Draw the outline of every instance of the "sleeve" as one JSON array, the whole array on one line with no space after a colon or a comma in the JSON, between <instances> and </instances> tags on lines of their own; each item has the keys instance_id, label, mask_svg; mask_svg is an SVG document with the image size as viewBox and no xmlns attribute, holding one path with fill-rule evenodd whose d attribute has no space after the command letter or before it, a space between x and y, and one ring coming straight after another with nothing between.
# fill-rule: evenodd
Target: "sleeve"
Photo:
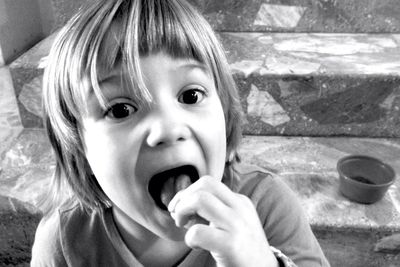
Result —
<instances>
[{"instance_id":1,"label":"sleeve","mask_svg":"<svg viewBox=\"0 0 400 267\"><path fill-rule=\"evenodd\" d=\"M58 267L67 266L63 253L60 237L60 232L59 217L57 211L54 214L48 217L42 218L38 226L36 231L34 243L32 249L31 267L57 266Z\"/></svg>"},{"instance_id":2,"label":"sleeve","mask_svg":"<svg viewBox=\"0 0 400 267\"><path fill-rule=\"evenodd\" d=\"M295 263L289 258L279 250L271 246L270 247L270 248L274 255L277 259L280 267L297 267Z\"/></svg>"},{"instance_id":3,"label":"sleeve","mask_svg":"<svg viewBox=\"0 0 400 267\"><path fill-rule=\"evenodd\" d=\"M265 232L267 239L271 246L284 254L299 267L323 267L330 266L319 244L312 231L306 216L297 198L290 188L277 176L273 176L263 173L259 173L255 179L248 183L243 192L252 200L255 205ZM286 259L283 257L277 257L281 261ZM286 263L282 266L289 266ZM276 256L280 254L274 253Z\"/></svg>"}]
</instances>

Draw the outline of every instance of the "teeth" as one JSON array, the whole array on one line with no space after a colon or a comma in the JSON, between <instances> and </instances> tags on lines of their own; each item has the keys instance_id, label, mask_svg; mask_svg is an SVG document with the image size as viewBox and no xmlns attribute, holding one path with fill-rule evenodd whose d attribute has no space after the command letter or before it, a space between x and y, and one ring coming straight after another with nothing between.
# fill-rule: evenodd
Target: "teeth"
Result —
<instances>
[{"instance_id":1,"label":"teeth","mask_svg":"<svg viewBox=\"0 0 400 267\"><path fill-rule=\"evenodd\" d=\"M185 189L191 185L191 181L189 176L186 174L181 174L176 177L170 177L165 183L161 191L161 196L160 194L161 201L166 207L170 204L169 203L176 194L180 191Z\"/></svg>"}]
</instances>

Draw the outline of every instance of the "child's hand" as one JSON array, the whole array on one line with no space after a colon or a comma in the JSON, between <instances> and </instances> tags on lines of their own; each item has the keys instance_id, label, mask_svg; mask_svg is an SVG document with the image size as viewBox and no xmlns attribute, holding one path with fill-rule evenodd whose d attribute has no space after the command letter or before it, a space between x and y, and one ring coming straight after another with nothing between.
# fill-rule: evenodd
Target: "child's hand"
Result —
<instances>
[{"instance_id":1,"label":"child's hand","mask_svg":"<svg viewBox=\"0 0 400 267\"><path fill-rule=\"evenodd\" d=\"M278 266L278 263L270 248L255 208L250 199L243 195L232 192L229 188L215 178L206 175L186 189L177 193L170 203L168 208L178 227L184 227L188 228L185 238L187 245L193 248L201 248L210 251L216 261L218 266L222 267L243 266L249 267L256 266ZM209 222L209 224L204 224L197 222L193 224L193 218L199 216Z\"/></svg>"}]
</instances>

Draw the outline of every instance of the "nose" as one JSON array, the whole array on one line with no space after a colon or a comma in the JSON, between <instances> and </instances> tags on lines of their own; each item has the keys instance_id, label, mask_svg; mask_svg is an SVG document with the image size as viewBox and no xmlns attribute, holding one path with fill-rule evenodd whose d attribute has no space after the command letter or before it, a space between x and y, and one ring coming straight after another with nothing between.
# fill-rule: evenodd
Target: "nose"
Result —
<instances>
[{"instance_id":1,"label":"nose","mask_svg":"<svg viewBox=\"0 0 400 267\"><path fill-rule=\"evenodd\" d=\"M191 136L191 132L186 120L185 120L184 116L177 111L172 109L166 110L162 110L160 109L153 112L153 115L149 117L149 129L148 134L146 140L147 145L151 147L155 147L165 145L169 145L187 140Z\"/></svg>"}]
</instances>

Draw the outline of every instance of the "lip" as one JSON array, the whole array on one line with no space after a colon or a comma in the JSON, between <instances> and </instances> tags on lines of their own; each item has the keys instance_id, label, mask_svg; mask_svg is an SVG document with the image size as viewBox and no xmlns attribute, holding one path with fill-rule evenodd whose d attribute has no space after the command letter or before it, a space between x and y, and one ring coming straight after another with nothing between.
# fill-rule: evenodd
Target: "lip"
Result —
<instances>
[{"instance_id":1,"label":"lip","mask_svg":"<svg viewBox=\"0 0 400 267\"><path fill-rule=\"evenodd\" d=\"M179 175L184 174L188 175L190 179L191 184L195 183L200 177L199 171L196 166L192 165L179 165L179 166L159 172L152 176L149 181L147 186L147 190L157 207L165 211L167 208L163 202L160 197L164 186L167 180L171 179L176 179Z\"/></svg>"},{"instance_id":2,"label":"lip","mask_svg":"<svg viewBox=\"0 0 400 267\"><path fill-rule=\"evenodd\" d=\"M197 169L198 173L200 176L201 178L201 168L199 168L198 164L188 161L177 161L172 164L166 164L159 168L151 172L148 176L149 177L148 182L154 176L160 173L183 166L188 165L194 166Z\"/></svg>"},{"instance_id":3,"label":"lip","mask_svg":"<svg viewBox=\"0 0 400 267\"><path fill-rule=\"evenodd\" d=\"M145 147L142 151L141 156L137 161L136 166L136 174L138 177L142 177L141 184L146 192L149 199L153 203L155 207L159 208L154 201L154 200L148 189L150 181L155 175L181 166L190 165L195 167L198 173L199 177L201 177L207 174L208 166L206 158L204 156L203 152L197 144L193 142L181 142L183 143L154 148ZM165 210L159 209L161 211Z\"/></svg>"}]
</instances>

